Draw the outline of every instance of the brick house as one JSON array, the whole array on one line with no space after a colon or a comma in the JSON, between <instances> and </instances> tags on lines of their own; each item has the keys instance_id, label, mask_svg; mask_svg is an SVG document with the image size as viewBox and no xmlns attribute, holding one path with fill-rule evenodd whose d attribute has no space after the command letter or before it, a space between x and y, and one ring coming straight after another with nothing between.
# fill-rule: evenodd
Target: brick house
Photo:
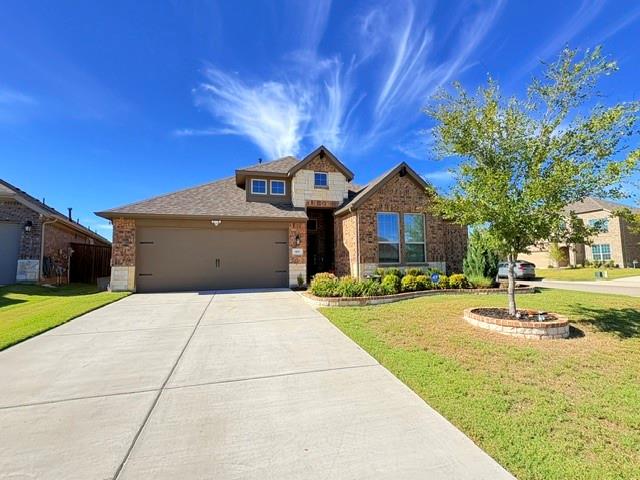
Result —
<instances>
[{"instance_id":1,"label":"brick house","mask_svg":"<svg viewBox=\"0 0 640 480\"><path fill-rule=\"evenodd\" d=\"M640 266L640 235L631 231L626 220L612 214L617 210L627 206L607 200L591 197L587 197L584 201L575 203L566 207L567 212L573 211L585 224L591 224L598 223L604 225L604 230L594 237L590 245L559 245L565 252L566 261L559 265L555 265L549 254L549 244L545 242L539 245L530 247L530 254L519 255L520 259L529 261L542 268L553 266L582 265L585 261L594 262L606 262L610 261L621 267L634 267L634 260ZM631 209L638 212L640 209Z\"/></svg>"},{"instance_id":2,"label":"brick house","mask_svg":"<svg viewBox=\"0 0 640 480\"><path fill-rule=\"evenodd\" d=\"M405 163L401 163L364 187L353 184L354 174L327 149L321 146L301 160L288 157L236 170L234 176L195 187L97 213L114 224L111 289L116 290L163 291L296 286L299 281L306 282L317 272L332 271L341 276L367 277L379 266L418 267L434 266L449 272L460 271L467 244L467 229L425 213L428 198L425 181Z\"/></svg>"},{"instance_id":3,"label":"brick house","mask_svg":"<svg viewBox=\"0 0 640 480\"><path fill-rule=\"evenodd\" d=\"M73 251L71 244L110 245L108 240L99 235L5 181L0 179L0 285L22 282L68 283L70 261Z\"/></svg>"}]
</instances>

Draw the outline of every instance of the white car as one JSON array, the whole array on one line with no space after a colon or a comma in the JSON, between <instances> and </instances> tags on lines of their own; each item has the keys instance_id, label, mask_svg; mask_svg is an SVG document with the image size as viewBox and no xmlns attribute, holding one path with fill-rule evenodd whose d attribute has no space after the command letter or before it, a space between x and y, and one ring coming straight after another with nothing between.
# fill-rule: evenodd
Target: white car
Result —
<instances>
[{"instance_id":1,"label":"white car","mask_svg":"<svg viewBox=\"0 0 640 480\"><path fill-rule=\"evenodd\" d=\"M535 264L525 261L518 260L515 262L514 273L514 277L517 279L535 279ZM508 277L508 262L500 262L498 265L498 273L497 278L499 279Z\"/></svg>"}]
</instances>

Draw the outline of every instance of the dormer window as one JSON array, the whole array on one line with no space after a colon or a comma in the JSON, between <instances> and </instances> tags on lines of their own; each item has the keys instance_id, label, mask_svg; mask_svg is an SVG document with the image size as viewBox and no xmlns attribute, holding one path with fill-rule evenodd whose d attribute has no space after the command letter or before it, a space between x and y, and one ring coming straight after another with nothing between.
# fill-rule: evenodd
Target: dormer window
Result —
<instances>
[{"instance_id":1,"label":"dormer window","mask_svg":"<svg viewBox=\"0 0 640 480\"><path fill-rule=\"evenodd\" d=\"M262 179L252 179L251 182L251 193L253 194L262 195L266 195L267 193L267 181Z\"/></svg>"},{"instance_id":2,"label":"dormer window","mask_svg":"<svg viewBox=\"0 0 640 480\"><path fill-rule=\"evenodd\" d=\"M284 196L285 194L285 181L281 180L270 180L271 195L280 196Z\"/></svg>"},{"instance_id":3,"label":"dormer window","mask_svg":"<svg viewBox=\"0 0 640 480\"><path fill-rule=\"evenodd\" d=\"M328 174L325 172L314 172L314 186L317 188L328 188Z\"/></svg>"}]
</instances>

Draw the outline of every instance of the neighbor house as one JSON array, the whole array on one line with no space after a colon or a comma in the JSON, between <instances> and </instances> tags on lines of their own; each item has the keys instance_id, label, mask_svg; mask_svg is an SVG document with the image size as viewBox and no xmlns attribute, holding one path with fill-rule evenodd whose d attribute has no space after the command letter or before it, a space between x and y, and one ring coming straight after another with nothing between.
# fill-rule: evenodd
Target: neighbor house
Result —
<instances>
[{"instance_id":1,"label":"neighbor house","mask_svg":"<svg viewBox=\"0 0 640 480\"><path fill-rule=\"evenodd\" d=\"M236 170L234 176L202 185L97 213L113 222L113 243L111 289L117 290L153 291L272 287L287 287L307 282L315 273L327 271L363 278L373 274L377 267L436 267L444 271L460 271L467 242L467 230L424 212L429 200L426 181L405 163L401 163L364 187L353 184L354 174L325 147L320 147L301 160L286 157Z\"/></svg>"},{"instance_id":2,"label":"neighbor house","mask_svg":"<svg viewBox=\"0 0 640 480\"><path fill-rule=\"evenodd\" d=\"M640 234L631 231L627 222L624 218L614 215L614 212L626 206L615 202L591 197L587 197L584 201L571 204L565 208L567 212L573 211L584 223L592 226L596 224L600 226L601 232L591 239L591 244L563 245L558 245L565 253L565 260L558 265L549 257L549 244L545 242L530 248L529 254L519 256L520 259L530 261L540 267L554 266L581 265L587 262L610 262L621 267L632 267L636 265L640 266ZM638 212L640 209L631 209Z\"/></svg>"},{"instance_id":3,"label":"neighbor house","mask_svg":"<svg viewBox=\"0 0 640 480\"><path fill-rule=\"evenodd\" d=\"M86 227L71 219L70 214L66 216L39 200L3 180L0 180L0 285L26 282L67 283L70 278L72 257L74 252L74 245L101 245L107 247L111 245L109 241ZM79 264L78 268L85 267Z\"/></svg>"}]
</instances>

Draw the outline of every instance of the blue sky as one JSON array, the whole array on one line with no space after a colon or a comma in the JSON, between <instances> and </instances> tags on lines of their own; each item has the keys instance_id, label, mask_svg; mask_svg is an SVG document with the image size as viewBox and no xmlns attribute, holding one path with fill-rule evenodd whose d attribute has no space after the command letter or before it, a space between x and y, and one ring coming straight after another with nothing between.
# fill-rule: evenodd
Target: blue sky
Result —
<instances>
[{"instance_id":1,"label":"blue sky","mask_svg":"<svg viewBox=\"0 0 640 480\"><path fill-rule=\"evenodd\" d=\"M236 168L286 154L303 155L324 142L356 173L356 182L364 183L403 159L443 190L449 183L448 164L429 155L429 121L420 111L436 89L458 79L468 88L476 88L490 72L507 93L519 94L543 61L552 59L566 43L583 49L600 43L619 62L620 72L601 83L605 103L640 98L640 49L640 3L618 0L456 2L380 1L171 1L49 2L4 0L0 22L0 176L64 212L70 206L81 222L110 237L110 226L92 212L228 176Z\"/></svg>"}]
</instances>

